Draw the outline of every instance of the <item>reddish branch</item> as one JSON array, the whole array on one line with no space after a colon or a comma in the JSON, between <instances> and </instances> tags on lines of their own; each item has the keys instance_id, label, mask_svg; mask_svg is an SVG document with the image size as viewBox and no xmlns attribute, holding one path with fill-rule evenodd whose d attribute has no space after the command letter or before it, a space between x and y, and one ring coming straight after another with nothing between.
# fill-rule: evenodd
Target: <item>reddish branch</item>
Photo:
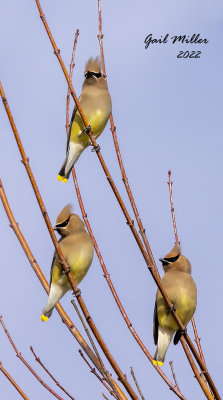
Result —
<instances>
[{"instance_id":1,"label":"reddish branch","mask_svg":"<svg viewBox=\"0 0 223 400\"><path fill-rule=\"evenodd\" d=\"M0 194L1 200L6 212L10 222L10 225L15 233L33 269L41 283L47 293L49 293L49 286L39 266L32 253L19 228L18 224L16 222L11 210L4 191L1 180L0 181ZM99 372L103 374L103 371L99 362L97 358L85 341L79 332L65 312L60 304L61 303L57 303L56 308L62 320L65 324L71 333L75 338L79 344L91 360Z\"/></svg>"},{"instance_id":2,"label":"reddish branch","mask_svg":"<svg viewBox=\"0 0 223 400\"><path fill-rule=\"evenodd\" d=\"M115 394L109 387L105 382L103 378L101 378L99 374L96 372L95 368L92 367L80 349L79 352L81 356L90 369L90 372L94 374L100 382L104 385L111 395L115 397L116 399L116 395Z\"/></svg>"},{"instance_id":3,"label":"reddish branch","mask_svg":"<svg viewBox=\"0 0 223 400\"><path fill-rule=\"evenodd\" d=\"M12 346L17 356L27 368L44 387L55 397L59 400L63 400L63 398L62 398L51 389L39 376L28 363L23 357L21 353L19 352L8 331L4 323L2 316L0 316L0 322L8 338L8 339Z\"/></svg>"},{"instance_id":4,"label":"reddish branch","mask_svg":"<svg viewBox=\"0 0 223 400\"><path fill-rule=\"evenodd\" d=\"M145 399L140 388L137 380L135 376L135 374L132 367L130 368L131 374L132 376L135 384L142 400L146 400ZM176 389L180 392L178 388Z\"/></svg>"},{"instance_id":5,"label":"reddish branch","mask_svg":"<svg viewBox=\"0 0 223 400\"><path fill-rule=\"evenodd\" d=\"M175 394L182 399L184 398L180 392L178 393L174 386L163 372L159 367L153 365L153 358L148 350L139 337L128 317L128 316L120 300L111 280L110 275L108 272L94 235L89 221L84 206L78 183L75 168L73 168L72 173L76 191L77 196L82 215L94 245L95 250L99 261L101 265L104 275L114 298L123 317L131 333L142 350L153 366ZM69 121L69 113L68 104L67 102L66 111L66 115ZM70 71L69 76L72 81L73 68L71 71L72 61L70 67ZM76 305L73 299L72 303L77 311L79 313ZM74 62L74 53L73 51L72 56ZM95 352L97 356L96 350L93 346ZM85 324L84 326L85 330L86 330ZM88 332L86 331L86 332L88 336ZM92 346L94 344L91 342ZM80 314L79 317L81 319Z\"/></svg>"},{"instance_id":6,"label":"reddish branch","mask_svg":"<svg viewBox=\"0 0 223 400\"><path fill-rule=\"evenodd\" d=\"M117 157L123 180L133 210L138 224L140 233L143 239L144 244L147 252L154 266L154 270L157 271L158 276L159 274L151 249L140 218L131 190L125 171L118 142L117 138L116 129L114 122L112 112L110 116L110 120L111 130L112 134ZM104 54L103 45L102 22L101 7L101 0L98 0L98 9L99 31L98 38L99 42L102 64L103 73L106 78L107 76L105 66ZM172 218L175 237L176 243L180 243L178 237L175 217L173 199L172 194L172 190L171 171L169 171L169 182L168 180L170 197L171 211ZM195 340L198 346L199 352L201 358L204 362L205 368L206 365L203 354L198 337L195 322L192 318L192 323L195 333Z\"/></svg>"},{"instance_id":7,"label":"reddish branch","mask_svg":"<svg viewBox=\"0 0 223 400\"><path fill-rule=\"evenodd\" d=\"M117 305L131 333L146 356L152 364L153 358L148 350L141 340L134 328L123 306L113 285L112 281L108 272L102 256L90 225L84 206L79 187L76 175L75 169L73 167L72 172L77 196L81 210L83 218L87 227L89 233L92 239L96 253L100 263L106 280L112 293ZM154 366L154 367L170 388L179 398L184 399L184 396L175 389L174 386L164 373L158 366Z\"/></svg>"},{"instance_id":8,"label":"reddish branch","mask_svg":"<svg viewBox=\"0 0 223 400\"><path fill-rule=\"evenodd\" d=\"M175 238L175 242L179 244L180 244L178 237L176 222L174 208L173 198L172 187L171 174L171 170L169 170L168 173L168 178L169 176L168 182L170 198L171 211L173 226Z\"/></svg>"},{"instance_id":9,"label":"reddish branch","mask_svg":"<svg viewBox=\"0 0 223 400\"><path fill-rule=\"evenodd\" d=\"M16 389L25 400L29 400L29 399L25 394L20 387L13 379L3 366L1 362L0 363L0 369L2 372L6 377L9 381Z\"/></svg>"},{"instance_id":10,"label":"reddish branch","mask_svg":"<svg viewBox=\"0 0 223 400\"><path fill-rule=\"evenodd\" d=\"M173 183L171 179L171 170L169 170L168 173L168 182L170 198L171 211L173 226L175 238L175 242L179 244L180 244L179 237L178 239L177 227L176 223L174 207L173 196L172 185ZM193 328L195 337L195 341L197 345L200 356L204 364L204 365L206 369L206 364L201 346L200 341L200 337L199 339L198 334L194 318L194 316L191 321Z\"/></svg>"},{"instance_id":11,"label":"reddish branch","mask_svg":"<svg viewBox=\"0 0 223 400\"><path fill-rule=\"evenodd\" d=\"M202 349L200 342L200 337L199 339L198 334L194 318L193 317L191 321L192 323L193 329L195 337L195 341L197 345L199 352L200 355L206 367L206 364Z\"/></svg>"},{"instance_id":12,"label":"reddish branch","mask_svg":"<svg viewBox=\"0 0 223 400\"><path fill-rule=\"evenodd\" d=\"M131 190L127 176L125 170L117 138L116 127L114 123L113 115L111 112L110 119L110 128L112 135L114 143L116 153L120 169L122 175L122 179L132 207L139 229L142 238L148 255L150 259L150 261L153 266L155 272L160 276L149 244L148 239L146 235L145 229L143 225ZM99 43L101 56L103 76L107 77L105 66L104 52L103 47L103 42L102 23L101 4L101 0L98 0L98 9L99 31L98 37Z\"/></svg>"},{"instance_id":13,"label":"reddish branch","mask_svg":"<svg viewBox=\"0 0 223 400\"><path fill-rule=\"evenodd\" d=\"M24 149L15 124L2 86L0 82L0 92L4 106L8 116L16 141L22 157L22 161L25 167L31 183L38 203L52 240L60 262L65 272L73 290L79 304L87 322L96 338L104 353L111 365L117 374L120 380L125 387L129 394L134 400L138 399L136 394L129 383L126 377L120 368L106 345L95 324L85 304L80 291L78 288L70 270L69 266L62 252L56 237L53 227L51 223L42 198L33 174L29 164L29 160L26 156Z\"/></svg>"},{"instance_id":14,"label":"reddish branch","mask_svg":"<svg viewBox=\"0 0 223 400\"><path fill-rule=\"evenodd\" d=\"M30 346L30 349L35 358L35 359L41 366L45 371L51 378L60 389L72 400L75 400L74 397L71 396L61 385L54 377L45 366L41 361L40 359L35 353L32 346Z\"/></svg>"},{"instance_id":15,"label":"reddish branch","mask_svg":"<svg viewBox=\"0 0 223 400\"><path fill-rule=\"evenodd\" d=\"M161 284L160 280L155 270L153 263L151 263L151 259L145 250L137 232L126 208L117 189L105 163L92 131L91 130L88 134L108 181L125 216L128 224L135 238L148 267L153 277L173 316L180 329L184 331L184 326L174 310L173 305L170 300ZM54 52L57 57L71 91L71 94L74 100L85 127L89 127L88 123L81 108L69 76L59 50L50 31L41 7L39 0L35 0L40 14L40 16L52 45ZM87 310L82 298L79 294L77 286L73 293L78 294L78 301L85 316L90 326L101 346L106 356L118 375L121 381L131 396L135 397L136 395L129 386L124 375L108 351L107 347L102 344L102 340ZM53 231L51 225L44 206L42 212L46 222L60 261L63 266L64 270L67 275L73 289L76 285L70 272L66 261L63 256ZM191 350L199 365L204 371L206 377L217 400L220 400L220 396L208 371L207 371L196 349L187 333L183 333ZM196 375L198 381L207 398L212 399L206 392L206 387L202 379ZM7 103L3 91L3 102L7 111L6 103ZM184 346L185 352L188 352L188 348ZM25 166L27 167L28 162L26 158ZM189 354L186 354L188 359L190 359Z\"/></svg>"},{"instance_id":16,"label":"reddish branch","mask_svg":"<svg viewBox=\"0 0 223 400\"><path fill-rule=\"evenodd\" d=\"M78 183L75 169L73 166L72 172L74 183L79 204L82 214L84 220L93 243L97 256L102 268L105 277L113 296L124 319L130 331L140 347L149 360L153 366L168 385L172 391L182 399L184 398L182 394L177 392L172 384L167 377L159 367L153 365L153 358L146 347L141 340L133 327L123 306L119 298L111 280L110 275L108 272L101 254L89 221L84 206ZM72 300L72 303L75 308L87 334L94 350L100 361L99 355L92 341L91 335L89 338L89 333L81 317L78 309L76 305L74 300ZM67 103L66 110L66 115L69 121L69 103ZM71 70L72 63L71 61L70 67L70 71L69 76L72 81L73 67ZM74 62L74 51L72 54L72 59Z\"/></svg>"},{"instance_id":17,"label":"reddish branch","mask_svg":"<svg viewBox=\"0 0 223 400\"><path fill-rule=\"evenodd\" d=\"M180 389L176 379L176 377L173 366L173 362L171 360L169 363L173 377L175 384L175 385L178 390L179 392L180 390Z\"/></svg>"},{"instance_id":18,"label":"reddish branch","mask_svg":"<svg viewBox=\"0 0 223 400\"><path fill-rule=\"evenodd\" d=\"M71 81L72 79L73 70L75 65L75 63L74 62L76 49L77 41L79 35L79 31L77 28L75 35L75 37L73 47L71 60L70 67L70 74L69 74ZM67 134L68 134L69 128L69 115L70 97L70 87L68 86L67 96L66 101L66 126L65 124Z\"/></svg>"}]
</instances>

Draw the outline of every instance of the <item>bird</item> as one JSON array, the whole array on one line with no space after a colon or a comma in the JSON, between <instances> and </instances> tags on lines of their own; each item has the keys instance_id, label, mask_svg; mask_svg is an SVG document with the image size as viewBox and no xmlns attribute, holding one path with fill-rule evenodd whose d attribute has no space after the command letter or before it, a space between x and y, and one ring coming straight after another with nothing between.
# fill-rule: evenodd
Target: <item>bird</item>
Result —
<instances>
[{"instance_id":1,"label":"bird","mask_svg":"<svg viewBox=\"0 0 223 400\"><path fill-rule=\"evenodd\" d=\"M103 131L108 121L111 111L111 98L109 93L106 79L101 72L101 64L98 56L94 59L90 58L86 64L84 75L85 79L82 86L82 92L79 98L79 102L85 116L94 134L95 138L99 137ZM76 105L71 118L69 131L67 139L67 144L66 157L61 169L57 177L58 180L64 183L68 180L71 171L74 164L78 159L81 154L91 143L84 124Z\"/></svg>"},{"instance_id":2,"label":"bird","mask_svg":"<svg viewBox=\"0 0 223 400\"><path fill-rule=\"evenodd\" d=\"M162 263L165 273L161 280L161 283L172 303L177 314L185 328L193 316L197 305L197 290L196 285L191 275L191 265L189 260L185 256L181 254L180 244L176 243L172 250L163 258L159 259ZM156 298L154 310L153 325L153 330L154 342L157 346L153 361L154 365L162 366L164 361L167 350L174 334L174 344L178 343L183 333L179 328L166 302L158 288L156 295Z\"/></svg>"},{"instance_id":3,"label":"bird","mask_svg":"<svg viewBox=\"0 0 223 400\"><path fill-rule=\"evenodd\" d=\"M55 230L60 234L59 244L63 254L66 259L73 277L77 285L81 282L87 273L92 262L94 250L92 241L85 229L84 223L77 214L72 213L72 205L68 204L61 211L56 220ZM46 304L42 311L41 320L46 322L51 315L53 310L53 309L58 301L62 298L67 291L71 289L71 286L59 260L58 255L55 250L51 266L49 298Z\"/></svg>"}]
</instances>

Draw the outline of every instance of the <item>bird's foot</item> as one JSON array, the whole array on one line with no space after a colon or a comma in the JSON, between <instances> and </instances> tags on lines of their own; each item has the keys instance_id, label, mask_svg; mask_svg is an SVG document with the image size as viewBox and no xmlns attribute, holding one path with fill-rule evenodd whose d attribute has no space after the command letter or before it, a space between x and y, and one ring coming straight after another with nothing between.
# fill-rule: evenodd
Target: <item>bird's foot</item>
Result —
<instances>
[{"instance_id":1,"label":"bird's foot","mask_svg":"<svg viewBox=\"0 0 223 400\"><path fill-rule=\"evenodd\" d=\"M172 311L176 312L176 307L177 306L173 305L171 307L167 309L167 313L174 312Z\"/></svg>"},{"instance_id":2,"label":"bird's foot","mask_svg":"<svg viewBox=\"0 0 223 400\"><path fill-rule=\"evenodd\" d=\"M94 147L90 150L93 152L95 151L97 154L100 150L100 145L95 145L97 146L92 146Z\"/></svg>"},{"instance_id":3,"label":"bird's foot","mask_svg":"<svg viewBox=\"0 0 223 400\"><path fill-rule=\"evenodd\" d=\"M72 267L68 266L68 270L64 271L66 270L62 270L62 274L69 274L67 273L71 272L71 268Z\"/></svg>"},{"instance_id":4,"label":"bird's foot","mask_svg":"<svg viewBox=\"0 0 223 400\"><path fill-rule=\"evenodd\" d=\"M79 297L81 295L81 291L78 287L77 291L74 291L73 294L75 297Z\"/></svg>"},{"instance_id":5,"label":"bird's foot","mask_svg":"<svg viewBox=\"0 0 223 400\"><path fill-rule=\"evenodd\" d=\"M183 335L187 334L187 328L185 327L184 329L180 330L181 335Z\"/></svg>"}]
</instances>

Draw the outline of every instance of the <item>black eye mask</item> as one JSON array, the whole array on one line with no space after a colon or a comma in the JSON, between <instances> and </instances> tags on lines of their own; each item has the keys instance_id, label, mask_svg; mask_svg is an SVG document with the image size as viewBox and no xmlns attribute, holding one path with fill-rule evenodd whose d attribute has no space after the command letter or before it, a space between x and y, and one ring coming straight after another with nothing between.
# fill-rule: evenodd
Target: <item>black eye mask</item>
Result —
<instances>
[{"instance_id":1,"label":"black eye mask","mask_svg":"<svg viewBox=\"0 0 223 400\"><path fill-rule=\"evenodd\" d=\"M88 79L93 76L94 76L98 79L102 76L100 71L99 73L98 73L90 71L87 71L85 74L85 78Z\"/></svg>"},{"instance_id":2,"label":"black eye mask","mask_svg":"<svg viewBox=\"0 0 223 400\"><path fill-rule=\"evenodd\" d=\"M55 229L62 228L66 227L68 225L70 218L70 216L67 220L61 223L56 225L55 228Z\"/></svg>"},{"instance_id":3,"label":"black eye mask","mask_svg":"<svg viewBox=\"0 0 223 400\"><path fill-rule=\"evenodd\" d=\"M162 263L164 266L174 262L177 261L180 255L180 254L174 257L164 258L159 259Z\"/></svg>"}]
</instances>

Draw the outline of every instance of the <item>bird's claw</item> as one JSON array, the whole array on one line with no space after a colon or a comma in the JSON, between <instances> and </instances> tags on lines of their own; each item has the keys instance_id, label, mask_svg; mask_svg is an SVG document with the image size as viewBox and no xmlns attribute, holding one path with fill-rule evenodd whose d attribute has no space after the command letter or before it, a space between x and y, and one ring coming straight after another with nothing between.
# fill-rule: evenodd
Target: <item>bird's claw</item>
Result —
<instances>
[{"instance_id":1,"label":"bird's claw","mask_svg":"<svg viewBox=\"0 0 223 400\"><path fill-rule=\"evenodd\" d=\"M68 266L68 270L65 271L64 269L62 272L62 274L69 274L67 273L71 272L71 268L72 267Z\"/></svg>"},{"instance_id":2,"label":"bird's claw","mask_svg":"<svg viewBox=\"0 0 223 400\"><path fill-rule=\"evenodd\" d=\"M73 292L73 294L75 297L79 297L81 294L81 290L78 288L76 292Z\"/></svg>"},{"instance_id":3,"label":"bird's claw","mask_svg":"<svg viewBox=\"0 0 223 400\"><path fill-rule=\"evenodd\" d=\"M177 306L173 305L171 307L167 309L168 314L169 313L172 312L176 312L176 307Z\"/></svg>"},{"instance_id":4,"label":"bird's claw","mask_svg":"<svg viewBox=\"0 0 223 400\"><path fill-rule=\"evenodd\" d=\"M95 145L97 146L92 146L94 147L90 150L93 152L95 151L97 154L100 150L100 145Z\"/></svg>"}]
</instances>

